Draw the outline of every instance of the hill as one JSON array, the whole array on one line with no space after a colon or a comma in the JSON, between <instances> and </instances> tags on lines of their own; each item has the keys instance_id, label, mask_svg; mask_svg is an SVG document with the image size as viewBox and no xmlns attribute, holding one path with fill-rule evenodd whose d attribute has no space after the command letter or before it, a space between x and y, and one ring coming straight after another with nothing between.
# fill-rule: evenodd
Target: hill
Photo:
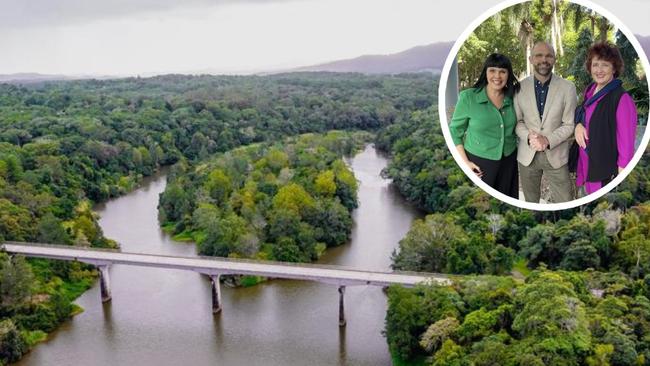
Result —
<instances>
[{"instance_id":1,"label":"hill","mask_svg":"<svg viewBox=\"0 0 650 366\"><path fill-rule=\"evenodd\" d=\"M414 47L401 52L385 55L365 55L350 59L341 60L310 66L298 68L290 71L319 71L342 72L356 72L370 74L392 74L427 71L439 74L441 71L445 60L454 42L441 42L428 45Z\"/></svg>"}]
</instances>

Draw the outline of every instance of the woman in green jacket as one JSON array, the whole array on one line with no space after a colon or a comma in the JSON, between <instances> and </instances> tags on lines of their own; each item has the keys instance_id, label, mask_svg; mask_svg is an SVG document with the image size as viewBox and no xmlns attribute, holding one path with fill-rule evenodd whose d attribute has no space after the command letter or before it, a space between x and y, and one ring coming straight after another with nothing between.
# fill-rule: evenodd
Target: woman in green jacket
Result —
<instances>
[{"instance_id":1,"label":"woman in green jacket","mask_svg":"<svg viewBox=\"0 0 650 366\"><path fill-rule=\"evenodd\" d=\"M463 160L483 181L500 192L511 197L518 198L518 175L516 155L516 148L517 144L515 132L516 118L513 102L513 95L519 91L520 85L513 73L511 62L506 56L494 53L487 57L479 78L472 88L466 89L461 92L449 127L454 144Z\"/></svg>"}]
</instances>

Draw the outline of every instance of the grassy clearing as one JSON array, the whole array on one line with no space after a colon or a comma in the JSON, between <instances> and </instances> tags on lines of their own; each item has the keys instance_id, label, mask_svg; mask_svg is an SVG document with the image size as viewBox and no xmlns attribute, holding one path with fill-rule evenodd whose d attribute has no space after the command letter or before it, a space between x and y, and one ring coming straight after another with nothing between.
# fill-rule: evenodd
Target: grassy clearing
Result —
<instances>
[{"instance_id":1,"label":"grassy clearing","mask_svg":"<svg viewBox=\"0 0 650 366\"><path fill-rule=\"evenodd\" d=\"M520 273L525 277L529 276L532 270L527 267L528 261L524 258L520 258L515 261L515 262L513 266L513 272L516 271Z\"/></svg>"},{"instance_id":2,"label":"grassy clearing","mask_svg":"<svg viewBox=\"0 0 650 366\"><path fill-rule=\"evenodd\" d=\"M63 282L61 289L64 295L69 301L73 301L91 287L96 277L92 276L93 277L85 277L77 281L71 282Z\"/></svg>"},{"instance_id":3,"label":"grassy clearing","mask_svg":"<svg viewBox=\"0 0 650 366\"><path fill-rule=\"evenodd\" d=\"M46 340L48 335L47 333L41 330L37 330L33 331L25 331L21 332L23 337L27 344L30 348L37 344L38 343Z\"/></svg>"},{"instance_id":4,"label":"grassy clearing","mask_svg":"<svg viewBox=\"0 0 650 366\"><path fill-rule=\"evenodd\" d=\"M178 234L172 236L173 241L188 242L193 242L194 240L194 235L192 231L186 230Z\"/></svg>"},{"instance_id":5,"label":"grassy clearing","mask_svg":"<svg viewBox=\"0 0 650 366\"><path fill-rule=\"evenodd\" d=\"M172 234L174 232L175 224L173 223L168 223L161 225L161 227L162 231L168 234Z\"/></svg>"}]
</instances>

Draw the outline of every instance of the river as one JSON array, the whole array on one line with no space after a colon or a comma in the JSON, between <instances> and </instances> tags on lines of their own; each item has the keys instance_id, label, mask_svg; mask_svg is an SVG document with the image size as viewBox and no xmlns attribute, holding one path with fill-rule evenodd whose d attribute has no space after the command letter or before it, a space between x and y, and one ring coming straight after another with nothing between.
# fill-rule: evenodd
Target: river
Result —
<instances>
[{"instance_id":1,"label":"river","mask_svg":"<svg viewBox=\"0 0 650 366\"><path fill-rule=\"evenodd\" d=\"M385 338L381 335L386 309L386 295L377 287L351 286L346 289L345 299L347 327L338 327L338 294L336 286L304 281L274 280L249 288L230 288L222 286L223 312L214 316L211 311L210 281L205 277L193 272L114 265L110 270L112 294L112 302L102 304L97 283L76 301L85 311L64 324L21 360L18 365L245 365L391 365ZM391 252L408 230L412 221L421 214L406 203L388 181L380 177L380 171L388 164L386 159L370 145L348 161L360 183L358 194L360 205L353 213L354 225L350 243L328 251L318 262L374 270L389 270ZM165 189L165 175L158 175L145 181L141 188L130 194L98 206L96 210L101 217L99 222L106 236L119 241L122 251L187 256L196 255L195 245L175 242L160 229L157 219L158 195Z\"/></svg>"}]
</instances>

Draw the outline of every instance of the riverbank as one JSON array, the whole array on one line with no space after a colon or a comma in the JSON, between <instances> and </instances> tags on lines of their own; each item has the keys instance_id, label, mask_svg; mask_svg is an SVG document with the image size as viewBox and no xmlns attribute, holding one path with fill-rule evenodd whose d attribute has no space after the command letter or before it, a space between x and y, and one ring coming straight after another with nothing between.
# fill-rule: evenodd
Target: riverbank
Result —
<instances>
[{"instance_id":1,"label":"riverbank","mask_svg":"<svg viewBox=\"0 0 650 366\"><path fill-rule=\"evenodd\" d=\"M223 311L215 317L211 312L210 281L196 273L114 265L110 271L114 299L109 303L101 303L96 285L82 295L76 302L87 310L67 322L46 341L34 349L19 365L37 365L86 364L101 365L149 363L173 365L193 360L194 364L253 365L273 366L314 364L323 365L388 365L392 362L385 339L381 334L386 313L386 295L379 289L362 286L346 288L345 307L348 323L344 330L338 327L338 295L336 286L299 281L276 280L245 288L222 287ZM353 212L354 223L350 243L329 249L317 262L371 270L389 270L390 254L410 226L412 220L422 214L405 202L379 173L388 161L369 145L348 162L359 182L359 208ZM159 195L166 185L165 176L159 176L131 194L96 207L104 234L120 242L124 251L185 256L197 255L195 246L176 242L161 230L155 213Z\"/></svg>"}]
</instances>

